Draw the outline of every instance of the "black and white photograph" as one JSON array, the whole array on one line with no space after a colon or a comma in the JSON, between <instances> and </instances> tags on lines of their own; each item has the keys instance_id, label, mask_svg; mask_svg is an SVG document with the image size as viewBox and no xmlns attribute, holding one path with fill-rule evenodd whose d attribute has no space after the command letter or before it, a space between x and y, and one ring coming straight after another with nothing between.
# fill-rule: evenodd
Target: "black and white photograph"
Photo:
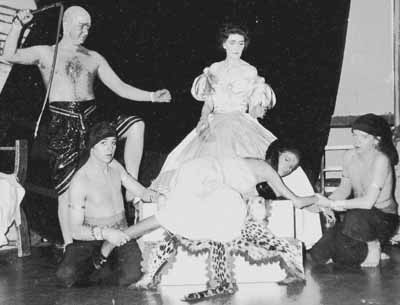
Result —
<instances>
[{"instance_id":1,"label":"black and white photograph","mask_svg":"<svg viewBox=\"0 0 400 305\"><path fill-rule=\"evenodd\" d=\"M200 0L112 0L0 0L0 305L174 305L185 304L240 305L387 305L400 304L400 163L400 0Z\"/></svg>"}]
</instances>

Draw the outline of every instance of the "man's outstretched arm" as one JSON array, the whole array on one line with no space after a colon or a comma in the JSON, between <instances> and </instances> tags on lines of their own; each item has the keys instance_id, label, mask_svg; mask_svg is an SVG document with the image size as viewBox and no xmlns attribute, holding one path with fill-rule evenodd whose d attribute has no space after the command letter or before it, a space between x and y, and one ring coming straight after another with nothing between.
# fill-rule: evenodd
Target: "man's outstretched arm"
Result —
<instances>
[{"instance_id":1,"label":"man's outstretched arm","mask_svg":"<svg viewBox=\"0 0 400 305\"><path fill-rule=\"evenodd\" d=\"M171 96L167 89L158 90L153 92L140 89L123 82L110 66L104 57L97 53L95 53L98 58L98 75L102 82L110 89L118 95L129 100L140 101L165 102L170 102Z\"/></svg>"},{"instance_id":2,"label":"man's outstretched arm","mask_svg":"<svg viewBox=\"0 0 400 305\"><path fill-rule=\"evenodd\" d=\"M10 32L9 32L4 46L3 53L0 59L4 60L10 63L24 64L29 65L36 64L40 58L40 49L44 46L37 46L26 48L17 49L17 46L21 32L23 26L31 21L33 17L29 10L23 10L18 12L12 23Z\"/></svg>"}]
</instances>

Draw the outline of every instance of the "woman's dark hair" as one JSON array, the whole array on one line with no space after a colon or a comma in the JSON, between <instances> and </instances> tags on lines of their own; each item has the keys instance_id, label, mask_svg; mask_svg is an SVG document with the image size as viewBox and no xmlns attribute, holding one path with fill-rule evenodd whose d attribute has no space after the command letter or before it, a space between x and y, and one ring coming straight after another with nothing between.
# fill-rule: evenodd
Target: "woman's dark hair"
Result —
<instances>
[{"instance_id":1,"label":"woman's dark hair","mask_svg":"<svg viewBox=\"0 0 400 305\"><path fill-rule=\"evenodd\" d=\"M301 154L299 150L291 143L287 142L283 142L278 139L271 143L266 152L265 160L268 162L275 171L278 171L279 155L284 152L290 152L296 155L299 161L301 160ZM276 199L276 195L267 182L261 182L256 185L256 190L260 196L266 199Z\"/></svg>"},{"instance_id":2,"label":"woman's dark hair","mask_svg":"<svg viewBox=\"0 0 400 305\"><path fill-rule=\"evenodd\" d=\"M360 130L369 134L379 139L377 149L386 155L390 160L393 166L399 162L399 158L398 153L393 143L392 139L393 135L389 125L385 119L377 115L370 113L360 116L353 122L352 126L352 130Z\"/></svg>"},{"instance_id":3,"label":"woman's dark hair","mask_svg":"<svg viewBox=\"0 0 400 305\"><path fill-rule=\"evenodd\" d=\"M279 155L282 153L287 151L292 153L296 155L299 161L301 160L301 154L299 150L291 143L282 141L278 139L271 143L266 152L265 159L271 166L271 167L277 171L278 169Z\"/></svg>"},{"instance_id":4,"label":"woman's dark hair","mask_svg":"<svg viewBox=\"0 0 400 305\"><path fill-rule=\"evenodd\" d=\"M221 28L219 32L218 43L219 41L219 45L222 49L222 46L229 37L229 35L234 34L238 34L244 37L244 49L246 49L250 42L250 40L247 29L243 26L236 25L232 24L228 23L230 24L224 24Z\"/></svg>"}]
</instances>

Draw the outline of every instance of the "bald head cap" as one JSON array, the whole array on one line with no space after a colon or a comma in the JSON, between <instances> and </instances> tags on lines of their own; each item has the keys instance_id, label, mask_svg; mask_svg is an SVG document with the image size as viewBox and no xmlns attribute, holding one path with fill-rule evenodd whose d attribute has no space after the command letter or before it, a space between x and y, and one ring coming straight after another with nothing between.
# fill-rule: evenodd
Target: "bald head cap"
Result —
<instances>
[{"instance_id":1,"label":"bald head cap","mask_svg":"<svg viewBox=\"0 0 400 305\"><path fill-rule=\"evenodd\" d=\"M89 13L83 8L79 6L71 6L64 12L63 19L63 27L64 33L68 32L71 27L76 24L80 22L89 23L90 25L91 21L91 18Z\"/></svg>"}]
</instances>

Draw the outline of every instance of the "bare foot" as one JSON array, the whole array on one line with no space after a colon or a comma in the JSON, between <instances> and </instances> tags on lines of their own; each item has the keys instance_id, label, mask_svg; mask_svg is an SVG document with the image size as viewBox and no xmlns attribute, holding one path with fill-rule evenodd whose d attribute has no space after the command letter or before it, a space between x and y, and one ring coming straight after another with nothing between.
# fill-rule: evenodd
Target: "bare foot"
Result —
<instances>
[{"instance_id":1,"label":"bare foot","mask_svg":"<svg viewBox=\"0 0 400 305\"><path fill-rule=\"evenodd\" d=\"M150 276L146 273L140 280L135 283L131 284L128 288L138 290L157 290L158 286L156 282L152 279L154 278Z\"/></svg>"},{"instance_id":2,"label":"bare foot","mask_svg":"<svg viewBox=\"0 0 400 305\"><path fill-rule=\"evenodd\" d=\"M379 264L381 256L381 249L379 241L375 240L376 241L367 242L368 248L368 253L366 259L362 262L360 266L363 267L375 267Z\"/></svg>"},{"instance_id":3,"label":"bare foot","mask_svg":"<svg viewBox=\"0 0 400 305\"><path fill-rule=\"evenodd\" d=\"M278 282L278 285L283 285L300 284L305 284L305 279L303 278L298 277L294 276L287 276L286 278Z\"/></svg>"}]
</instances>

